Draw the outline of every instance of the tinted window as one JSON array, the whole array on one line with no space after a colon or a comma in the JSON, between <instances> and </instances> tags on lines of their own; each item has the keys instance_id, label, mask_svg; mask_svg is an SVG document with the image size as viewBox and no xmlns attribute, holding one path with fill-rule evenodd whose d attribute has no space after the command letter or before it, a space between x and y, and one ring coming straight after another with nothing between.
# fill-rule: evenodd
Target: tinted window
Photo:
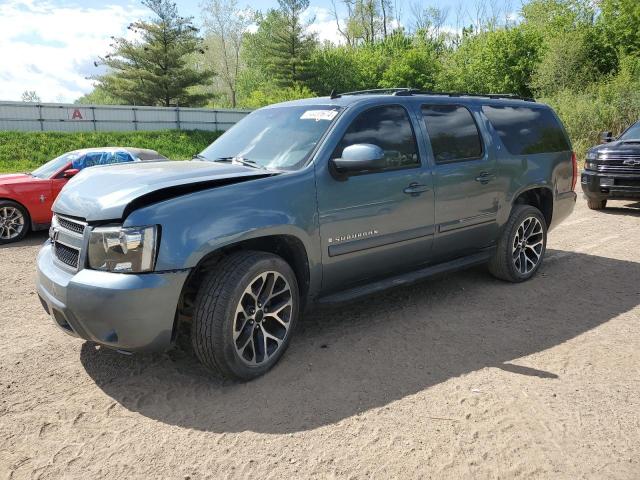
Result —
<instances>
[{"instance_id":1,"label":"tinted window","mask_svg":"<svg viewBox=\"0 0 640 480\"><path fill-rule=\"evenodd\" d=\"M620 140L628 141L631 140L636 140L636 141L640 140L640 122L637 123L633 125L624 132L619 139Z\"/></svg>"},{"instance_id":2,"label":"tinted window","mask_svg":"<svg viewBox=\"0 0 640 480\"><path fill-rule=\"evenodd\" d=\"M568 151L570 148L561 126L551 110L544 108L516 107L504 106L483 106L483 111L491 123L509 152L515 155L522 155L549 152Z\"/></svg>"},{"instance_id":3,"label":"tinted window","mask_svg":"<svg viewBox=\"0 0 640 480\"><path fill-rule=\"evenodd\" d=\"M482 157L482 146L477 126L469 110L463 106L449 105L422 106L422 111L436 163L445 163L472 159Z\"/></svg>"},{"instance_id":4,"label":"tinted window","mask_svg":"<svg viewBox=\"0 0 640 480\"><path fill-rule=\"evenodd\" d=\"M345 147L356 144L373 144L379 146L384 152L384 158L380 170L384 170L419 166L418 152L414 133L406 110L399 106L385 106L371 109L360 114L351 124L333 154L333 158L340 158Z\"/></svg>"}]
</instances>

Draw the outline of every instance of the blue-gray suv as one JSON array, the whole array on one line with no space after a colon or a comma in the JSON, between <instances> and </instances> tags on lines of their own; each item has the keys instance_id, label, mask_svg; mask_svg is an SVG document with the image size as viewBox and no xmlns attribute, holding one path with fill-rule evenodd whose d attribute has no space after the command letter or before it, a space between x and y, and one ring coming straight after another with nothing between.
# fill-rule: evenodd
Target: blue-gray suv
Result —
<instances>
[{"instance_id":1,"label":"blue-gray suv","mask_svg":"<svg viewBox=\"0 0 640 480\"><path fill-rule=\"evenodd\" d=\"M575 204L576 163L567 135L553 110L532 100L503 95L430 94L406 89L352 93L276 104L251 113L191 161L97 167L82 172L66 185L53 206L54 216L49 239L38 255L38 293L45 309L67 333L125 352L163 350L173 345L179 332L189 330L196 355L206 367L227 377L249 379L262 374L274 365L286 350L304 308L317 302L341 302L451 270L487 263L492 275L512 283L527 280L540 268L545 252L547 232L570 214Z\"/></svg>"}]
</instances>

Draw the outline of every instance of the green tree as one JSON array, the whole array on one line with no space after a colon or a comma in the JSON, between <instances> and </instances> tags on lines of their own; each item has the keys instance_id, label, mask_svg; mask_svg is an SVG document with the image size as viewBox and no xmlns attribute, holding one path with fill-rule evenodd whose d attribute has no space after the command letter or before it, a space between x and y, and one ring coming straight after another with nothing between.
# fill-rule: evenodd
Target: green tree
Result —
<instances>
[{"instance_id":1,"label":"green tree","mask_svg":"<svg viewBox=\"0 0 640 480\"><path fill-rule=\"evenodd\" d=\"M274 82L278 87L292 87L308 78L310 58L317 44L314 35L307 32L307 23L303 22L302 15L309 5L309 0L279 0L279 8L270 10L264 15L258 14L257 19L258 30L253 34L248 35L246 43L248 53L246 57L250 68L262 69Z\"/></svg>"},{"instance_id":2,"label":"green tree","mask_svg":"<svg viewBox=\"0 0 640 480\"><path fill-rule=\"evenodd\" d=\"M541 95L549 95L564 89L579 90L584 89L585 85L592 83L602 75L592 60L592 54L597 46L593 44L588 32L580 30L568 33L562 33L552 37L546 41L546 46L540 62L536 67L532 77L532 88Z\"/></svg>"},{"instance_id":3,"label":"green tree","mask_svg":"<svg viewBox=\"0 0 640 480\"><path fill-rule=\"evenodd\" d=\"M516 28L494 30L464 37L459 47L443 58L442 62L443 68L438 78L437 85L439 89L475 93L511 93L528 96L532 95L531 77L539 58L540 39L537 35L517 26Z\"/></svg>"},{"instance_id":4,"label":"green tree","mask_svg":"<svg viewBox=\"0 0 640 480\"><path fill-rule=\"evenodd\" d=\"M113 97L122 99L128 104L172 106L170 105L193 106L202 105L211 95L202 91L195 92L192 88L203 84L212 76L207 70L194 68L188 58L198 51L203 52L197 29L193 26L191 18L180 17L175 3L168 0L143 0L142 3L153 11L155 16L151 21L140 20L130 25L129 29L135 32L140 40L129 40L123 37L113 39L113 52L101 58L99 63L104 64L108 69L107 73L96 78L101 89Z\"/></svg>"},{"instance_id":5,"label":"green tree","mask_svg":"<svg viewBox=\"0 0 640 480\"><path fill-rule=\"evenodd\" d=\"M606 32L607 38L611 46L622 53L640 56L640 0L602 0L601 5L601 14L599 20Z\"/></svg>"},{"instance_id":6,"label":"green tree","mask_svg":"<svg viewBox=\"0 0 640 480\"><path fill-rule=\"evenodd\" d=\"M230 107L235 108L237 103L237 84L242 65L240 54L244 35L251 22L250 12L239 9L236 0L206 0L202 5L203 16L207 34L205 41L207 48L205 54L205 62L212 67L218 74L216 78L219 79L228 94Z\"/></svg>"},{"instance_id":7,"label":"green tree","mask_svg":"<svg viewBox=\"0 0 640 480\"><path fill-rule=\"evenodd\" d=\"M401 51L391 51L389 57L389 61L380 81L378 82L378 86L385 88L398 87L408 87L417 88L425 90L434 90L438 74L440 70L440 63L438 59L436 48L436 44L421 36L414 40L406 47Z\"/></svg>"}]
</instances>

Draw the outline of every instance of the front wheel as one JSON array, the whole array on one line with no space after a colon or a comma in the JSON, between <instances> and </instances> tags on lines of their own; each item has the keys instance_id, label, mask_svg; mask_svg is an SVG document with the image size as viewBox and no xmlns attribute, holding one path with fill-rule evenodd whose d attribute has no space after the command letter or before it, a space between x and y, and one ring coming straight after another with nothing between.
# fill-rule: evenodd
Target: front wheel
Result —
<instances>
[{"instance_id":1,"label":"front wheel","mask_svg":"<svg viewBox=\"0 0 640 480\"><path fill-rule=\"evenodd\" d=\"M513 282L521 282L527 280L533 276L539 268L542 262L546 248L547 232L546 221L539 209L529 205L516 205L513 209L509 219L498 242L497 249L489 263L489 270L496 277L503 280Z\"/></svg>"},{"instance_id":2,"label":"front wheel","mask_svg":"<svg viewBox=\"0 0 640 480\"><path fill-rule=\"evenodd\" d=\"M587 204L589 209L596 210L601 210L605 208L606 208L607 203L607 199L601 199L603 200L597 199L587 198Z\"/></svg>"},{"instance_id":3,"label":"front wheel","mask_svg":"<svg viewBox=\"0 0 640 480\"><path fill-rule=\"evenodd\" d=\"M240 251L223 258L217 265L215 271L209 273L204 279L197 295L191 335L195 352L200 361L211 370L225 377L246 380L262 375L275 365L287 348L298 320L300 303L298 285L294 272L282 258L269 253L249 251Z\"/></svg>"}]
</instances>

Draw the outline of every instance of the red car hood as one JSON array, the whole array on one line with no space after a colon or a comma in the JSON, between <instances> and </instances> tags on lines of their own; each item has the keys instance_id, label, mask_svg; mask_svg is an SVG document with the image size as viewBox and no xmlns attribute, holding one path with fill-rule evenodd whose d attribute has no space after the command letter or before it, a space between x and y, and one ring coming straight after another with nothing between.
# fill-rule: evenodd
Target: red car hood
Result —
<instances>
[{"instance_id":1,"label":"red car hood","mask_svg":"<svg viewBox=\"0 0 640 480\"><path fill-rule=\"evenodd\" d=\"M27 174L0 174L0 186L3 186L13 184L29 183L39 179Z\"/></svg>"}]
</instances>

